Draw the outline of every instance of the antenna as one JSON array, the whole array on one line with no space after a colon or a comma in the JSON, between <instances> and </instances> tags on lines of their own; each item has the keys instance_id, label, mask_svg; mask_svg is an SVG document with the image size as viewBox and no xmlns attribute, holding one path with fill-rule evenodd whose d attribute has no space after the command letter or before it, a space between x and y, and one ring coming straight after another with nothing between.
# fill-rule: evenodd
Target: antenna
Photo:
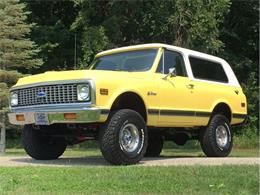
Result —
<instances>
[{"instance_id":1,"label":"antenna","mask_svg":"<svg viewBox=\"0 0 260 195\"><path fill-rule=\"evenodd\" d=\"M76 51L77 53L76 49L77 43L76 44L77 38L77 36L75 32L74 41L74 68L76 68L76 65L77 61L76 63L77 58L76 60L77 55Z\"/></svg>"}]
</instances>

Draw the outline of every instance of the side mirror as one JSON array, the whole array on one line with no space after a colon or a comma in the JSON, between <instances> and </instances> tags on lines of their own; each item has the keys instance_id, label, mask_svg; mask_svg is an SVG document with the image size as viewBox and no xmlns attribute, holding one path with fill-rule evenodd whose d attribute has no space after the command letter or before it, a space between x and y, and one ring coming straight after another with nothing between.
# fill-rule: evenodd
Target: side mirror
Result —
<instances>
[{"instance_id":1,"label":"side mirror","mask_svg":"<svg viewBox=\"0 0 260 195\"><path fill-rule=\"evenodd\" d=\"M163 79L165 79L165 80L169 77L176 77L177 76L177 72L175 67L172 68L171 69L170 67L169 72Z\"/></svg>"},{"instance_id":2,"label":"side mirror","mask_svg":"<svg viewBox=\"0 0 260 195\"><path fill-rule=\"evenodd\" d=\"M175 67L171 68L170 67L168 75L171 77L176 77L177 76L177 72Z\"/></svg>"}]
</instances>

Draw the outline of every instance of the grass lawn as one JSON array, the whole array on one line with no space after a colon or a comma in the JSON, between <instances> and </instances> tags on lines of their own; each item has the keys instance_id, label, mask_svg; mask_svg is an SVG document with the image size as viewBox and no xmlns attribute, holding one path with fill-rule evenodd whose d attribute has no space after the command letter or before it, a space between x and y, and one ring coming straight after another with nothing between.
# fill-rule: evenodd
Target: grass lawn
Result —
<instances>
[{"instance_id":1,"label":"grass lawn","mask_svg":"<svg viewBox=\"0 0 260 195\"><path fill-rule=\"evenodd\" d=\"M59 194L259 194L259 166L237 166L233 165L213 166L188 166L150 167L123 166L86 166L64 167L0 167L0 194ZM205 156L197 144L191 147L178 147L166 144L161 154L164 157L198 157ZM99 157L101 154L98 148L90 148L76 145L67 149L63 156L68 157ZM235 147L230 156L243 157L255 157L259 156L259 148L251 148L243 149ZM6 155L13 156L21 156L25 155L24 149L19 148L8 148Z\"/></svg>"},{"instance_id":2,"label":"grass lawn","mask_svg":"<svg viewBox=\"0 0 260 195\"><path fill-rule=\"evenodd\" d=\"M161 156L166 157L173 157L171 158L178 157L196 157L205 156L202 151L201 149L197 148L193 149L185 148L177 148L179 149L173 148L170 149L168 148L162 150ZM97 148L87 148L85 149L83 148L72 147L68 148L67 149L63 155L63 156L70 157L89 157L91 156L96 157L101 156L101 151ZM247 149L237 148L233 148L232 153L229 155L232 157L259 157L259 149L257 148ZM11 156L19 156L26 155L23 149L19 148L11 148L6 150L6 155Z\"/></svg>"},{"instance_id":3,"label":"grass lawn","mask_svg":"<svg viewBox=\"0 0 260 195\"><path fill-rule=\"evenodd\" d=\"M258 166L212 166L170 167L148 167L126 166L114 167L108 166L104 167L91 167L65 167L61 168L49 167L0 167L0 194L90 194L170 194L258 194L259 190Z\"/></svg>"}]
</instances>

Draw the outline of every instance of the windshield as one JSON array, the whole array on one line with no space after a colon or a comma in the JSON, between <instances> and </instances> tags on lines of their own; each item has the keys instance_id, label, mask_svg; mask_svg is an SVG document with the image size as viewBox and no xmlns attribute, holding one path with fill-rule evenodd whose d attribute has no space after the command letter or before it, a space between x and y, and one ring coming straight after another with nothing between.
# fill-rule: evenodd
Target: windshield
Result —
<instances>
[{"instance_id":1,"label":"windshield","mask_svg":"<svg viewBox=\"0 0 260 195\"><path fill-rule=\"evenodd\" d=\"M145 50L140 50L123 52L104 56L96 58L93 62L91 66L93 70L103 70L120 71L139 72L146 71L150 69L154 61L155 57L157 53L157 49L147 49Z\"/></svg>"}]
</instances>

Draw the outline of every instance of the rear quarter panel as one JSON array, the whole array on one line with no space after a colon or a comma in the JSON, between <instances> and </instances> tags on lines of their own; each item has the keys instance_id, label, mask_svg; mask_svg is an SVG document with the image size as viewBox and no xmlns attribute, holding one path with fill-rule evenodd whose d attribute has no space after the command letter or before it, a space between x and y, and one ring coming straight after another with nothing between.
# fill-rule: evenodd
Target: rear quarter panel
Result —
<instances>
[{"instance_id":1,"label":"rear quarter panel","mask_svg":"<svg viewBox=\"0 0 260 195\"><path fill-rule=\"evenodd\" d=\"M242 87L235 87L224 84L203 82L199 81L194 81L194 84L196 88L194 91L196 99L197 99L197 110L199 111L212 113L212 112L216 106L220 103L224 103L228 105L230 109L232 114L231 119L231 124L235 124L240 123L244 120L241 118L233 118L234 113L235 114L247 114L246 98L241 88ZM198 124L207 125L209 120L209 118L202 118L198 117L197 120ZM246 104L244 105L246 106L242 107L242 103ZM238 93L235 92L237 91Z\"/></svg>"}]
</instances>

